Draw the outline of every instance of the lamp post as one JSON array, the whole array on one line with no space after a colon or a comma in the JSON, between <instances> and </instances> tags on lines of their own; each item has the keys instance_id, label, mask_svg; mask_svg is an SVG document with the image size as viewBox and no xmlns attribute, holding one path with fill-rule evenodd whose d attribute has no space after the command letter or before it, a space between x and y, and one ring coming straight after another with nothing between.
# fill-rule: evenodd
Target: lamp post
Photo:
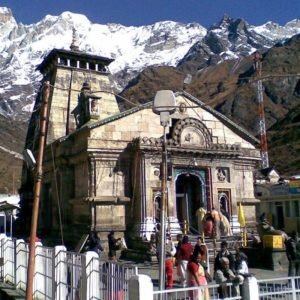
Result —
<instances>
[{"instance_id":1,"label":"lamp post","mask_svg":"<svg viewBox=\"0 0 300 300\"><path fill-rule=\"evenodd\" d=\"M160 263L159 274L159 289L162 290L165 288L165 242L166 234L165 221L166 211L167 177L167 160L166 137L166 128L170 122L170 114L175 113L175 97L172 91L168 90L162 90L157 92L154 100L153 107L153 112L160 115L160 122L163 127L162 157L161 192L162 197L161 198L160 232L159 258L160 258L159 265Z\"/></svg>"}]
</instances>

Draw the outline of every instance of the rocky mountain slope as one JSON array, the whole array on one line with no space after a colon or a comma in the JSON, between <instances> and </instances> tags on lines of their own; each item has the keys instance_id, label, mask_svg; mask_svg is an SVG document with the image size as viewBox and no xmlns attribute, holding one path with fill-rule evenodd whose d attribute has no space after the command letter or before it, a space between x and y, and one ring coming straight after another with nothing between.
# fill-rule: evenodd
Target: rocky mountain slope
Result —
<instances>
[{"instance_id":1,"label":"rocky mountain slope","mask_svg":"<svg viewBox=\"0 0 300 300\"><path fill-rule=\"evenodd\" d=\"M27 128L26 124L32 111L34 99L39 85L40 74L34 69L53 48L69 49L72 38L72 29L76 29L80 50L116 59L109 67L117 93L124 89L120 94L133 102L143 103L152 100L157 90L167 88L175 91L185 88L192 94L211 105L255 134L257 130L257 108L255 84L253 80L254 73L250 54L258 50L263 54L263 76L269 76L264 82L267 127L269 127L282 120L299 102L299 78L285 75L299 73L299 44L300 20L294 20L283 26L270 22L260 26L253 26L241 19L233 19L227 16L207 30L198 23L184 24L167 21L139 27L127 27L117 24L92 24L85 16L66 12L59 16L47 16L36 24L26 25L16 22L10 9L0 7L0 138L1 142L0 147L0 188L11 191L15 189L15 178L10 185L7 178L17 176L15 171L4 177L12 169L20 171L20 160L15 158L15 152L21 153ZM192 75L192 82L187 86L183 85L184 78L188 73ZM273 74L284 74L282 78L268 78ZM127 104L119 100L123 109L128 108ZM289 172L289 166L283 170Z\"/></svg>"},{"instance_id":2,"label":"rocky mountain slope","mask_svg":"<svg viewBox=\"0 0 300 300\"><path fill-rule=\"evenodd\" d=\"M229 60L192 72L193 76L191 83L187 87L183 84L186 72L182 71L186 68L184 61L178 68L164 67L154 67L145 69L135 80L131 81L121 95L129 100L140 99L140 102L146 102L152 99L158 89L168 89L177 90L184 89L232 119L255 135L259 135L259 121L257 95L257 88L253 66L253 56ZM285 42L281 42L263 53L262 58L263 97L264 101L266 127L271 129L267 133L269 140L269 156L270 164L276 168L283 175L291 175L300 171L300 164L296 154L300 146L299 129L298 129L300 102L300 64L298 60L300 53L300 35L296 35ZM187 61L187 69L191 71L189 65L191 61Z\"/></svg>"}]
</instances>

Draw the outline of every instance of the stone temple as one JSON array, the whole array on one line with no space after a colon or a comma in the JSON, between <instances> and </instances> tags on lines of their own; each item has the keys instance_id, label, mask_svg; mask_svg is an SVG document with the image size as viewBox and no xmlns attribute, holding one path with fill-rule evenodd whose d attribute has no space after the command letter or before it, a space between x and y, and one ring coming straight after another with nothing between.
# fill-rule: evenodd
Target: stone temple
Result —
<instances>
[{"instance_id":1,"label":"stone temple","mask_svg":"<svg viewBox=\"0 0 300 300\"><path fill-rule=\"evenodd\" d=\"M48 239L55 241L60 240L62 235L66 244L70 247L74 247L82 235L94 229L104 241L108 232L113 229L117 236L125 236L149 238L160 218L161 200L161 171L163 132L159 116L152 111L153 102L133 106L129 110L121 111L110 80L108 66L113 59L83 53L74 47L69 50L53 49L37 68L43 75L42 83L49 80L51 86L49 99L46 135L46 146L43 164L42 187L40 197L38 235L46 235ZM175 92L176 109L166 130L167 172L167 224L170 231L176 233L181 232L185 223L190 229L197 228L195 211L201 206L208 210L213 207L225 210L233 220L237 220L237 205L242 202L248 222L255 222L258 200L254 198L253 172L260 160L260 154L257 148L259 141L245 130L198 99L184 91ZM21 202L20 223L24 232L29 232L32 203L34 178L32 170L26 169L24 173L21 191ZM38 149L40 112L43 100L40 91L36 98L35 108L29 126L26 147L36 155Z\"/></svg>"}]
</instances>

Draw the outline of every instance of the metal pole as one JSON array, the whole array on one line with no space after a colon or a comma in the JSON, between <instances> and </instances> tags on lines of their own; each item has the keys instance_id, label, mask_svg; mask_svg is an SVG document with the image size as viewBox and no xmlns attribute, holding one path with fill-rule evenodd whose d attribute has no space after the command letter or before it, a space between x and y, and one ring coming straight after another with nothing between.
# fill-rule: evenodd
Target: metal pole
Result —
<instances>
[{"instance_id":1,"label":"metal pole","mask_svg":"<svg viewBox=\"0 0 300 300\"><path fill-rule=\"evenodd\" d=\"M6 225L7 221L6 215L4 212L4 232L6 236L7 234L7 225L6 227L7 223Z\"/></svg>"},{"instance_id":2,"label":"metal pole","mask_svg":"<svg viewBox=\"0 0 300 300\"><path fill-rule=\"evenodd\" d=\"M159 289L164 291L165 287L165 235L166 233L165 228L166 196L167 179L166 176L167 163L166 156L167 158L166 143L166 126L163 126L164 131L163 132L162 158L162 175L161 190L162 195L161 202L161 218L160 239L160 244L159 257L160 261L159 280Z\"/></svg>"},{"instance_id":3,"label":"metal pole","mask_svg":"<svg viewBox=\"0 0 300 300\"><path fill-rule=\"evenodd\" d=\"M13 211L11 211L10 218L10 237L12 238L13 237L12 234L12 230L13 222L12 224L13 220Z\"/></svg>"},{"instance_id":4,"label":"metal pole","mask_svg":"<svg viewBox=\"0 0 300 300\"><path fill-rule=\"evenodd\" d=\"M26 300L33 300L33 282L35 263L35 244L37 228L38 219L39 203L41 187L42 175L42 167L44 151L46 130L46 126L48 110L48 102L50 86L49 80L43 83L42 98L42 106L41 113L40 128L39 147L38 152L36 178L34 188L34 193L32 213L31 229L29 245L29 249L28 268L27 272L26 295Z\"/></svg>"}]
</instances>

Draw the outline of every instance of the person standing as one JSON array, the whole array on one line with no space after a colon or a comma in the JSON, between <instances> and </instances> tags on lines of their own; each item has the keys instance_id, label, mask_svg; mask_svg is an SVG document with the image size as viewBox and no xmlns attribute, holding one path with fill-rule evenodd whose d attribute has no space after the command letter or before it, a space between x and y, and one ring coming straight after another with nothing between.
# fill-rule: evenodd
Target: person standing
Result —
<instances>
[{"instance_id":1,"label":"person standing","mask_svg":"<svg viewBox=\"0 0 300 300\"><path fill-rule=\"evenodd\" d=\"M91 231L89 235L88 245L89 247L88 251L93 251L97 253L100 257L101 252L104 250L101 244L100 239L96 231Z\"/></svg>"},{"instance_id":2,"label":"person standing","mask_svg":"<svg viewBox=\"0 0 300 300\"><path fill-rule=\"evenodd\" d=\"M286 253L289 263L288 271L288 275L289 277L300 276L300 252L299 245L297 248L297 241L299 244L298 240L296 231L295 233L294 231L291 236L285 241Z\"/></svg>"},{"instance_id":3,"label":"person standing","mask_svg":"<svg viewBox=\"0 0 300 300\"><path fill-rule=\"evenodd\" d=\"M219 214L220 216L220 231L223 237L224 236L231 236L233 235L232 230L230 224L230 223L227 218L224 214L220 212Z\"/></svg>"},{"instance_id":4,"label":"person standing","mask_svg":"<svg viewBox=\"0 0 300 300\"><path fill-rule=\"evenodd\" d=\"M174 244L171 238L170 234L167 234L166 241L165 249L166 257L165 263L166 281L166 289L171 289L173 288L174 276L174 262L173 258L176 252L176 249Z\"/></svg>"},{"instance_id":5,"label":"person standing","mask_svg":"<svg viewBox=\"0 0 300 300\"><path fill-rule=\"evenodd\" d=\"M175 263L177 271L177 277L180 278L181 278L180 265L179 250L182 244L183 235L181 234L177 234L177 239L176 237L177 242L176 247L175 259Z\"/></svg>"},{"instance_id":6,"label":"person standing","mask_svg":"<svg viewBox=\"0 0 300 300\"><path fill-rule=\"evenodd\" d=\"M213 207L212 206L212 210L211 214L214 224L215 235L216 239L219 239L220 237L220 215L218 211Z\"/></svg>"},{"instance_id":7,"label":"person standing","mask_svg":"<svg viewBox=\"0 0 300 300\"><path fill-rule=\"evenodd\" d=\"M193 253L193 254L190 259L187 266L187 282L189 287L201 287L201 289L197 289L191 290L189 292L189 299L196 300L200 299L203 300L208 300L209 298L209 292L206 286L207 286L207 281L205 275L205 271L202 265L201 264L202 259L202 255L199 251L198 253Z\"/></svg>"},{"instance_id":8,"label":"person standing","mask_svg":"<svg viewBox=\"0 0 300 300\"><path fill-rule=\"evenodd\" d=\"M204 226L204 233L205 237L213 238L214 230L214 224L213 219L210 213L207 213L205 217Z\"/></svg>"},{"instance_id":9,"label":"person standing","mask_svg":"<svg viewBox=\"0 0 300 300\"><path fill-rule=\"evenodd\" d=\"M192 255L193 251L193 247L191 243L189 243L189 239L188 236L185 235L183 238L182 243L179 250L178 255L178 260L179 258L178 264L179 272L178 272L180 276L180 282L183 287L185 287L187 282L187 265L191 255Z\"/></svg>"},{"instance_id":10,"label":"person standing","mask_svg":"<svg viewBox=\"0 0 300 300\"><path fill-rule=\"evenodd\" d=\"M203 261L207 262L208 254L208 250L206 244L205 244L203 239L200 235L197 240L197 243L195 244L193 254L196 254L201 253L202 255L202 261Z\"/></svg>"},{"instance_id":11,"label":"person standing","mask_svg":"<svg viewBox=\"0 0 300 300\"><path fill-rule=\"evenodd\" d=\"M200 235L203 235L204 231L204 218L206 214L206 211L202 205L198 210L197 208L196 214L198 226L198 230Z\"/></svg>"},{"instance_id":12,"label":"person standing","mask_svg":"<svg viewBox=\"0 0 300 300\"><path fill-rule=\"evenodd\" d=\"M112 229L108 235L108 240L109 252L111 255L112 256L116 256L116 251L120 249L120 245L119 244L121 240L121 238L115 238L114 233L115 233Z\"/></svg>"}]
</instances>

